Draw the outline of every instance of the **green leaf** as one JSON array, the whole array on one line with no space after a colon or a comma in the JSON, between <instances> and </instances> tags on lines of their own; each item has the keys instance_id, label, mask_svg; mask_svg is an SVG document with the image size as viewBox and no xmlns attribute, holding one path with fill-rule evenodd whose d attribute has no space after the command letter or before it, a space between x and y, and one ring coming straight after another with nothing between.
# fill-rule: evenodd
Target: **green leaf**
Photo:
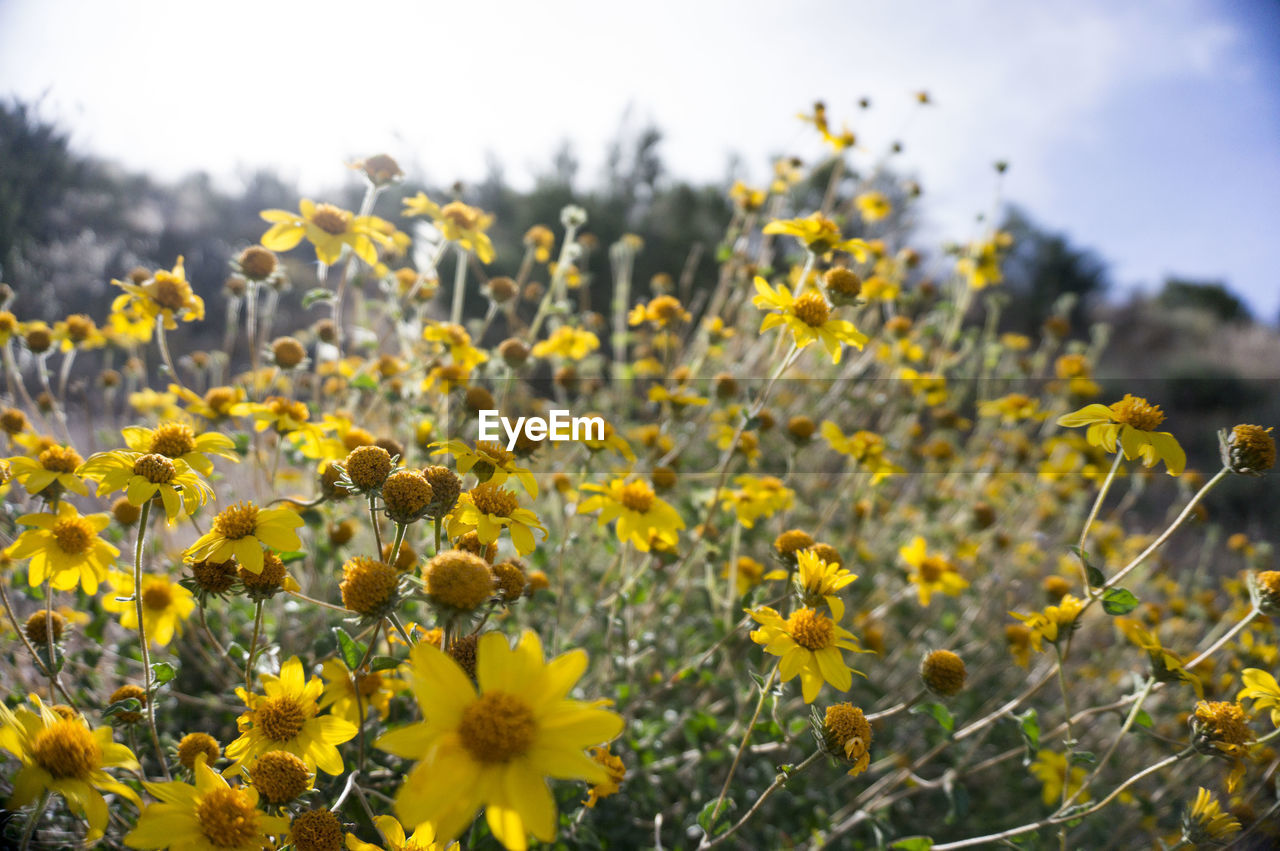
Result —
<instances>
[{"instance_id":1,"label":"green leaf","mask_svg":"<svg viewBox=\"0 0 1280 851\"><path fill-rule=\"evenodd\" d=\"M333 292L323 288L312 288L305 293L301 300L301 305L304 310L321 301L331 301L336 297Z\"/></svg>"},{"instance_id":2,"label":"green leaf","mask_svg":"<svg viewBox=\"0 0 1280 851\"><path fill-rule=\"evenodd\" d=\"M1110 588L1103 594L1103 605L1104 611L1113 616L1124 615L1130 612L1138 606L1140 601L1132 592L1122 588Z\"/></svg>"},{"instance_id":3,"label":"green leaf","mask_svg":"<svg viewBox=\"0 0 1280 851\"><path fill-rule=\"evenodd\" d=\"M156 684L162 685L172 681L176 676L176 672L172 665L166 662L156 662L152 664L153 678Z\"/></svg>"},{"instance_id":4,"label":"green leaf","mask_svg":"<svg viewBox=\"0 0 1280 851\"><path fill-rule=\"evenodd\" d=\"M954 719L947 707L940 703L932 702L915 705L910 711L914 714L926 714L931 716L946 732L951 733L954 729Z\"/></svg>"},{"instance_id":5,"label":"green leaf","mask_svg":"<svg viewBox=\"0 0 1280 851\"><path fill-rule=\"evenodd\" d=\"M731 798L726 798L719 807L719 812L713 817L713 813L716 809L717 800L712 799L704 806L697 817L697 823L708 836L713 836L727 828L728 824L726 817L727 813L735 807L735 801ZM716 825L722 825L721 829L716 829Z\"/></svg>"},{"instance_id":6,"label":"green leaf","mask_svg":"<svg viewBox=\"0 0 1280 851\"><path fill-rule=\"evenodd\" d=\"M1028 709L1024 714L1013 716L1019 721L1020 729L1027 747L1033 753L1039 750L1040 732L1041 732L1036 709Z\"/></svg>"},{"instance_id":7,"label":"green leaf","mask_svg":"<svg viewBox=\"0 0 1280 851\"><path fill-rule=\"evenodd\" d=\"M240 432L233 435L234 449L236 453L242 456L247 456L251 447L252 437L247 433Z\"/></svg>"},{"instance_id":8,"label":"green leaf","mask_svg":"<svg viewBox=\"0 0 1280 851\"><path fill-rule=\"evenodd\" d=\"M136 698L130 697L112 703L102 711L103 718L110 718L116 715L126 713L139 713L142 708L141 702Z\"/></svg>"},{"instance_id":9,"label":"green leaf","mask_svg":"<svg viewBox=\"0 0 1280 851\"><path fill-rule=\"evenodd\" d=\"M354 388L365 390L373 390L377 388L377 381L370 375L366 373L360 375L353 379L351 383Z\"/></svg>"},{"instance_id":10,"label":"green leaf","mask_svg":"<svg viewBox=\"0 0 1280 851\"><path fill-rule=\"evenodd\" d=\"M1070 762L1073 765L1077 764L1088 765L1096 764L1097 760L1096 755L1088 751L1076 751L1071 753Z\"/></svg>"},{"instance_id":11,"label":"green leaf","mask_svg":"<svg viewBox=\"0 0 1280 851\"><path fill-rule=\"evenodd\" d=\"M1092 563L1087 552L1077 546L1073 545L1068 548L1081 560L1085 567L1087 579L1090 586L1095 588L1103 586L1106 581L1105 577L1101 570Z\"/></svg>"},{"instance_id":12,"label":"green leaf","mask_svg":"<svg viewBox=\"0 0 1280 851\"><path fill-rule=\"evenodd\" d=\"M1153 725L1153 720L1146 710L1140 710L1135 718L1135 724L1145 728L1151 728Z\"/></svg>"},{"instance_id":13,"label":"green leaf","mask_svg":"<svg viewBox=\"0 0 1280 851\"><path fill-rule=\"evenodd\" d=\"M333 632L337 640L340 653L348 669L354 672L359 666L367 649L353 639L340 627L333 627Z\"/></svg>"},{"instance_id":14,"label":"green leaf","mask_svg":"<svg viewBox=\"0 0 1280 851\"><path fill-rule=\"evenodd\" d=\"M280 553L279 557L284 564L288 564L302 560L306 558L306 553L301 551L293 551L295 552Z\"/></svg>"},{"instance_id":15,"label":"green leaf","mask_svg":"<svg viewBox=\"0 0 1280 851\"><path fill-rule=\"evenodd\" d=\"M372 671L377 672L396 668L401 664L401 660L388 656L379 655L372 658L370 665Z\"/></svg>"},{"instance_id":16,"label":"green leaf","mask_svg":"<svg viewBox=\"0 0 1280 851\"><path fill-rule=\"evenodd\" d=\"M888 847L900 851L929 851L933 848L934 842L930 837L918 836L920 837L911 837L899 840Z\"/></svg>"}]
</instances>

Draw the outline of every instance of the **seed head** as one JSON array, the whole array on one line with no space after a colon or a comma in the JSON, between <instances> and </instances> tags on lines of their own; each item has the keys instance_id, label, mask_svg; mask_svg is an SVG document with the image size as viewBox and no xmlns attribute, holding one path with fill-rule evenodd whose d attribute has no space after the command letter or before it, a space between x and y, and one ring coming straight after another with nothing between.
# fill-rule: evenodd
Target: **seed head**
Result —
<instances>
[{"instance_id":1,"label":"seed head","mask_svg":"<svg viewBox=\"0 0 1280 851\"><path fill-rule=\"evenodd\" d=\"M952 696L958 693L964 688L966 677L965 665L962 659L953 652L945 650L934 650L923 659L920 671L921 678L928 689L941 697Z\"/></svg>"}]
</instances>

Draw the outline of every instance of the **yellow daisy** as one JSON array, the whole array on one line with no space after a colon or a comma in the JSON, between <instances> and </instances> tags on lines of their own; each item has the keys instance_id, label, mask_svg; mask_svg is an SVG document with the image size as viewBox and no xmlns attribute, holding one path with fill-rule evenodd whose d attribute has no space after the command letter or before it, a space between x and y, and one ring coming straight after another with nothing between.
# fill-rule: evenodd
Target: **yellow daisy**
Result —
<instances>
[{"instance_id":1,"label":"yellow daisy","mask_svg":"<svg viewBox=\"0 0 1280 851\"><path fill-rule=\"evenodd\" d=\"M599 510L598 524L603 526L617 519L616 534L621 542L630 541L640 552L648 552L653 539L661 540L671 549L678 544L678 531L685 528L684 520L671 505L657 496L648 482L638 479L628 483L619 477L607 485L583 484L580 490L597 494L584 499L578 506L578 513L589 513Z\"/></svg>"},{"instance_id":2,"label":"yellow daisy","mask_svg":"<svg viewBox=\"0 0 1280 851\"><path fill-rule=\"evenodd\" d=\"M98 482L98 496L123 490L129 502L137 506L141 506L158 497L164 508L167 518L172 521L183 513L190 515L214 496L212 489L182 459L172 459L160 454L118 450L94 454L77 471L86 478Z\"/></svg>"},{"instance_id":3,"label":"yellow daisy","mask_svg":"<svg viewBox=\"0 0 1280 851\"><path fill-rule=\"evenodd\" d=\"M913 570L908 577L909 581L916 585L921 606L929 606L933 592L938 592L951 596L958 596L969 584L958 572L955 565L944 557L928 553L924 537L916 536L910 544L901 548L899 554Z\"/></svg>"},{"instance_id":4,"label":"yellow daisy","mask_svg":"<svg viewBox=\"0 0 1280 851\"><path fill-rule=\"evenodd\" d=\"M373 820L374 825L383 838L384 846L365 842L349 832L346 836L346 845L349 851L444 851L443 846L436 842L435 831L429 823L418 824L412 835L407 837L403 827L396 818L386 815L378 815ZM458 847L455 842L449 849Z\"/></svg>"},{"instance_id":5,"label":"yellow daisy","mask_svg":"<svg viewBox=\"0 0 1280 851\"><path fill-rule=\"evenodd\" d=\"M808 291L794 298L786 285L780 284L774 289L764 278L757 276L755 282L757 294L752 301L758 308L773 311L761 322L761 333L782 325L790 332L798 349L802 349L816 341L824 347L835 364L840 362L843 343L861 349L869 338L848 321L831 318L831 309L825 298L819 291Z\"/></svg>"},{"instance_id":6,"label":"yellow daisy","mask_svg":"<svg viewBox=\"0 0 1280 851\"><path fill-rule=\"evenodd\" d=\"M224 509L215 516L212 528L193 543L183 555L188 562L208 561L217 563L236 558L241 566L253 573L261 573L263 565L263 546L281 552L292 552L301 549L301 540L294 530L305 523L295 511L287 508L261 509L253 502L245 501Z\"/></svg>"},{"instance_id":7,"label":"yellow daisy","mask_svg":"<svg viewBox=\"0 0 1280 851\"><path fill-rule=\"evenodd\" d=\"M1077 411L1062 416L1057 420L1058 425L1066 427L1088 426L1086 437L1088 443L1114 454L1118 444L1127 460L1141 459L1145 467L1151 467L1163 460L1170 475L1177 476L1184 470L1186 461L1185 453L1172 433L1153 431L1166 419L1159 405L1151 405L1146 399L1126 394L1123 399L1111 405L1091 404Z\"/></svg>"},{"instance_id":8,"label":"yellow daisy","mask_svg":"<svg viewBox=\"0 0 1280 851\"><path fill-rule=\"evenodd\" d=\"M208 766L204 754L197 756L194 768L194 784L180 782L144 783L145 789L159 801L147 805L133 830L123 838L128 846L141 849L174 849L178 851L258 851L267 847L275 847L274 839L287 833L291 823L287 816L269 816L259 808L259 791L251 787L232 786Z\"/></svg>"},{"instance_id":9,"label":"yellow daisy","mask_svg":"<svg viewBox=\"0 0 1280 851\"><path fill-rule=\"evenodd\" d=\"M238 463L239 458L234 449L234 441L228 436L215 432L196 433L190 424L178 421L163 422L155 429L134 426L123 429L122 434L129 449L139 453L154 453L173 459L180 459L193 469L206 476L213 472L213 463L209 456L215 455Z\"/></svg>"},{"instance_id":10,"label":"yellow daisy","mask_svg":"<svg viewBox=\"0 0 1280 851\"><path fill-rule=\"evenodd\" d=\"M34 527L25 531L3 553L12 559L30 559L29 584L38 588L47 578L55 590L69 590L79 585L87 594L94 595L106 575L108 568L120 551L114 546L99 537L99 533L110 524L110 515L105 513L82 516L73 505L64 501L59 503L57 513L42 513L23 515L16 520L19 525Z\"/></svg>"},{"instance_id":11,"label":"yellow daisy","mask_svg":"<svg viewBox=\"0 0 1280 851\"><path fill-rule=\"evenodd\" d=\"M23 807L39 798L46 791L62 796L75 814L86 818L89 828L86 840L91 843L102 836L108 821L108 806L101 792L112 793L141 807L141 801L131 788L111 778L103 769L111 766L137 771L139 764L128 747L114 742L111 727L89 728L82 717L63 717L42 703L33 693L29 698L36 708L35 712L23 706L12 710L0 703L0 747L21 761L22 766L11 779L13 791L5 806L11 810Z\"/></svg>"},{"instance_id":12,"label":"yellow daisy","mask_svg":"<svg viewBox=\"0 0 1280 851\"><path fill-rule=\"evenodd\" d=\"M474 252L482 263L491 263L495 256L492 243L486 231L493 222L493 216L485 213L480 210L457 201L450 202L441 207L430 200L424 192L419 192L414 197L403 199L404 209L401 214L405 217L429 216L447 240L455 243L465 250Z\"/></svg>"},{"instance_id":13,"label":"yellow daisy","mask_svg":"<svg viewBox=\"0 0 1280 851\"><path fill-rule=\"evenodd\" d=\"M186 280L183 257L179 256L172 270L157 270L152 278L140 284L113 280L113 284L126 291L116 298L112 306L112 314L132 312L150 326L154 326L158 317L166 330L174 330L178 327L174 317L180 318L185 322L204 320L205 308L203 300L195 294L191 284Z\"/></svg>"},{"instance_id":14,"label":"yellow daisy","mask_svg":"<svg viewBox=\"0 0 1280 851\"><path fill-rule=\"evenodd\" d=\"M853 254L859 262L867 260L868 244L860 239L843 239L838 226L830 219L815 211L809 217L787 220L775 220L767 224L763 229L763 233L773 235L790 235L804 243L807 249L816 255L823 256L835 251L843 251Z\"/></svg>"},{"instance_id":15,"label":"yellow daisy","mask_svg":"<svg viewBox=\"0 0 1280 851\"><path fill-rule=\"evenodd\" d=\"M161 647L168 645L174 636L182 634L182 622L189 618L195 607L193 595L187 588L162 575L147 575L142 577L143 623L147 637ZM115 595L106 595L102 601L103 610L120 614L120 623L123 628L137 631L138 623L135 601L130 599L134 593L134 579L132 573L113 571L109 577Z\"/></svg>"},{"instance_id":16,"label":"yellow daisy","mask_svg":"<svg viewBox=\"0 0 1280 851\"><path fill-rule=\"evenodd\" d=\"M798 571L796 578L796 585L804 602L808 605L815 605L824 600L830 610L834 621L839 622L844 616L844 603L835 594L855 581L858 576L843 568L837 563L829 563L821 558L811 548L797 552Z\"/></svg>"},{"instance_id":17,"label":"yellow daisy","mask_svg":"<svg viewBox=\"0 0 1280 851\"><path fill-rule=\"evenodd\" d=\"M249 693L241 686L235 691L249 709L237 721L241 736L226 747L225 756L236 761L223 774L234 775L263 753L274 750L287 751L302 759L312 771L318 769L332 775L339 775L344 771L342 758L336 746L353 738L358 730L352 722L332 715L320 716L317 702L323 691L321 679L314 677L307 679L301 661L295 656L282 664L279 676L262 674L263 695Z\"/></svg>"},{"instance_id":18,"label":"yellow daisy","mask_svg":"<svg viewBox=\"0 0 1280 851\"><path fill-rule=\"evenodd\" d=\"M475 531L481 543L487 545L497 540L503 528L507 528L518 553L525 556L535 550L534 529L541 530L544 540L548 532L531 509L520 507L515 492L501 488L490 481L462 493L448 519L448 534L455 539L468 532Z\"/></svg>"},{"instance_id":19,"label":"yellow daisy","mask_svg":"<svg viewBox=\"0 0 1280 851\"><path fill-rule=\"evenodd\" d=\"M546 778L606 783L609 775L603 766L585 754L586 748L615 738L623 729L623 718L594 704L567 697L586 669L587 655L576 649L545 663L541 641L527 630L513 650L501 633L491 632L480 637L476 652L476 688L456 661L429 644L418 644L410 654L411 686L425 720L383 735L376 746L398 756L416 761L396 796L396 813L404 823L432 822L441 841L449 842L465 830L482 806L493 835L508 849L526 849L528 833L545 843L555 839L557 808Z\"/></svg>"},{"instance_id":20,"label":"yellow daisy","mask_svg":"<svg viewBox=\"0 0 1280 851\"><path fill-rule=\"evenodd\" d=\"M343 662L335 657L322 663L321 675L325 682L323 694L318 707L322 710L328 708L333 716L345 719L355 725L359 725L360 715L356 692L358 682L364 717L368 718L371 710L376 711L381 719L385 720L389 714L391 697L408 686L404 681L388 676L389 672L369 671L354 677Z\"/></svg>"},{"instance_id":21,"label":"yellow daisy","mask_svg":"<svg viewBox=\"0 0 1280 851\"><path fill-rule=\"evenodd\" d=\"M455 457L454 465L459 476L470 472L475 474L479 482L503 486L510 477L517 480L531 498L536 498L538 494L538 485L529 469L516 465L516 455L493 442L478 441L472 446L460 439L452 439L446 442L438 442L428 445L432 456L447 454Z\"/></svg>"},{"instance_id":22,"label":"yellow daisy","mask_svg":"<svg viewBox=\"0 0 1280 851\"><path fill-rule=\"evenodd\" d=\"M76 472L83 460L73 447L54 445L42 449L35 458L19 456L8 459L11 477L20 483L31 494L39 494L51 486L56 487L45 495L52 498L66 492L87 496L88 489Z\"/></svg>"},{"instance_id":23,"label":"yellow daisy","mask_svg":"<svg viewBox=\"0 0 1280 851\"><path fill-rule=\"evenodd\" d=\"M1245 668L1241 675L1245 688L1241 690L1237 696L1237 702L1249 698L1254 700L1253 710L1270 709L1270 715L1273 725L1280 727L1280 687L1274 675L1257 668Z\"/></svg>"},{"instance_id":24,"label":"yellow daisy","mask_svg":"<svg viewBox=\"0 0 1280 851\"><path fill-rule=\"evenodd\" d=\"M840 650L862 652L854 635L841 627L832 619L811 608L799 608L785 619L771 607L761 606L748 612L762 627L750 633L751 640L764 647L766 653L780 657L779 674L783 683L800 676L804 702L813 703L825 681L843 693L852 686L852 673L864 674L848 667Z\"/></svg>"},{"instance_id":25,"label":"yellow daisy","mask_svg":"<svg viewBox=\"0 0 1280 851\"><path fill-rule=\"evenodd\" d=\"M317 257L324 265L332 265L339 261L344 247L350 247L355 255L373 267L377 262L377 242L385 245L388 241L376 226L375 218L370 216L357 217L348 211L328 203L316 204L308 199L301 199L298 213L278 209L261 211L261 218L273 224L260 240L262 246L274 251L287 251L297 246L304 237L315 247Z\"/></svg>"},{"instance_id":26,"label":"yellow daisy","mask_svg":"<svg viewBox=\"0 0 1280 851\"><path fill-rule=\"evenodd\" d=\"M597 336L592 332L563 325L550 334L548 338L535 344L531 354L536 358L559 357L568 360L579 361L598 349L600 344Z\"/></svg>"}]
</instances>

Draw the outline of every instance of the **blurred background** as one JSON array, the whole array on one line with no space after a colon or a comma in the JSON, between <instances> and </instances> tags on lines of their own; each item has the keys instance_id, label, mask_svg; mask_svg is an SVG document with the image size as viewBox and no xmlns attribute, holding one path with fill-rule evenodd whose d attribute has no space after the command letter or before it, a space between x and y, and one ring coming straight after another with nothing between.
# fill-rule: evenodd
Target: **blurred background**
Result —
<instances>
[{"instance_id":1,"label":"blurred background","mask_svg":"<svg viewBox=\"0 0 1280 851\"><path fill-rule=\"evenodd\" d=\"M1141 392L1171 409L1171 424L1205 465L1216 465L1212 429L1233 421L1280 422L1280 286L1274 254L1280 227L1280 4L1273 2L921 2L377 3L303 2L191 4L0 1L0 278L16 289L18 317L55 320L74 310L103 319L117 290L108 283L136 266L169 267L181 253L211 320L183 330L186 349L218 345L229 257L262 235L261 209L296 208L300 196L358 207L363 178L345 165L378 152L395 156L408 177L375 211L393 220L405 195L457 196L494 214L498 257L487 274L512 274L522 255L521 237L532 224L555 225L566 202L585 206L597 249L584 262L592 304L609 303L608 246L628 231L644 237L636 280L686 271L695 289L712 283L735 180L764 186L779 156L819 164L831 155L798 115L822 99L834 127L847 123L859 141L848 157L850 178L917 182L921 199L895 214L894 230L946 275L944 246L1000 225L1016 240L1004 274L1008 330L1035 331L1065 293L1076 297L1071 333L1083 339L1102 320L1115 327L1100 374L1106 392ZM306 323L301 298L315 272L297 251L288 258L295 288L280 299L281 328ZM818 169L810 187L820 195L829 173Z\"/></svg>"}]
</instances>

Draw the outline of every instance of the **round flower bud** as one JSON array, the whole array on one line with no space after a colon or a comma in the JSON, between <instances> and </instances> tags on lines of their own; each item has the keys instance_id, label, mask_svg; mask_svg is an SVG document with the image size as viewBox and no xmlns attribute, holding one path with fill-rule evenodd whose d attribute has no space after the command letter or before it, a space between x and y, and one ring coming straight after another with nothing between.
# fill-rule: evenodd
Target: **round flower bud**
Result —
<instances>
[{"instance_id":1,"label":"round flower bud","mask_svg":"<svg viewBox=\"0 0 1280 851\"><path fill-rule=\"evenodd\" d=\"M484 559L487 563L492 564L497 554L497 545L496 541L485 544L480 541L476 532L472 531L463 534L453 542L456 549L476 555Z\"/></svg>"},{"instance_id":2,"label":"round flower bud","mask_svg":"<svg viewBox=\"0 0 1280 851\"><path fill-rule=\"evenodd\" d=\"M1265 614L1272 617L1280 616L1280 571L1271 570L1249 575L1249 586L1254 605Z\"/></svg>"},{"instance_id":3,"label":"round flower bud","mask_svg":"<svg viewBox=\"0 0 1280 851\"><path fill-rule=\"evenodd\" d=\"M490 280L487 285L487 292L490 299L497 304L504 304L515 298L519 292L518 286L510 277L500 276Z\"/></svg>"},{"instance_id":4,"label":"round flower bud","mask_svg":"<svg viewBox=\"0 0 1280 851\"><path fill-rule=\"evenodd\" d=\"M247 592L255 599L267 598L282 590L284 582L287 576L285 565L278 555L268 550L263 551L263 567L261 572L256 574L241 566L238 569L238 575Z\"/></svg>"},{"instance_id":5,"label":"round flower bud","mask_svg":"<svg viewBox=\"0 0 1280 851\"><path fill-rule=\"evenodd\" d=\"M278 338L271 343L271 349L272 357L277 366L283 369L292 369L302 364L306 359L306 350L302 343L292 336L283 336Z\"/></svg>"},{"instance_id":6,"label":"round flower bud","mask_svg":"<svg viewBox=\"0 0 1280 851\"><path fill-rule=\"evenodd\" d=\"M495 584L499 594L505 602L511 602L522 597L527 582L524 570L520 564L513 560L509 560L493 565L492 570Z\"/></svg>"},{"instance_id":7,"label":"round flower bud","mask_svg":"<svg viewBox=\"0 0 1280 851\"><path fill-rule=\"evenodd\" d=\"M186 734L179 742L177 748L178 762L189 771L194 771L197 757L203 754L206 758L206 764L211 766L221 757L221 749L216 739L206 733L200 732Z\"/></svg>"},{"instance_id":8,"label":"round flower bud","mask_svg":"<svg viewBox=\"0 0 1280 851\"><path fill-rule=\"evenodd\" d=\"M337 817L328 809L320 808L302 812L293 819L288 836L289 841L299 851L345 851L345 842L343 828Z\"/></svg>"},{"instance_id":9,"label":"round flower bud","mask_svg":"<svg viewBox=\"0 0 1280 851\"><path fill-rule=\"evenodd\" d=\"M530 350L527 344L516 338L509 338L498 345L498 352L504 362L513 369L518 369L526 363L530 355Z\"/></svg>"},{"instance_id":10,"label":"round flower bud","mask_svg":"<svg viewBox=\"0 0 1280 851\"><path fill-rule=\"evenodd\" d=\"M260 281L267 279L276 271L278 262L277 257L273 252L259 245L247 247L237 258L237 264L245 277L251 280Z\"/></svg>"},{"instance_id":11,"label":"round flower bud","mask_svg":"<svg viewBox=\"0 0 1280 851\"><path fill-rule=\"evenodd\" d=\"M52 634L52 642L57 642L61 640L65 627L65 620L58 612L47 612L43 607L29 616L25 624L24 631L29 641L38 648L42 645L50 644L50 631Z\"/></svg>"},{"instance_id":12,"label":"round flower bud","mask_svg":"<svg viewBox=\"0 0 1280 851\"><path fill-rule=\"evenodd\" d=\"M431 487L432 495L426 514L434 518L439 518L449 513L455 505L461 493L461 480L450 468L438 465L433 465L423 468L422 474Z\"/></svg>"},{"instance_id":13,"label":"round flower bud","mask_svg":"<svg viewBox=\"0 0 1280 851\"><path fill-rule=\"evenodd\" d=\"M776 537L773 545L776 554L785 561L795 562L797 553L801 550L811 548L815 542L812 536L803 530L793 529L782 533Z\"/></svg>"},{"instance_id":14,"label":"round flower bud","mask_svg":"<svg viewBox=\"0 0 1280 851\"><path fill-rule=\"evenodd\" d=\"M107 699L108 705L132 698L138 700L142 707L146 707L147 701L146 691L142 687L131 684L125 684L116 689ZM133 724L141 722L143 718L143 712L121 711L114 716L120 723Z\"/></svg>"},{"instance_id":15,"label":"round flower bud","mask_svg":"<svg viewBox=\"0 0 1280 851\"><path fill-rule=\"evenodd\" d=\"M423 474L415 470L400 470L387 477L382 487L382 496L387 516L396 523L407 524L422 518L433 503L433 490L431 485Z\"/></svg>"},{"instance_id":16,"label":"round flower bud","mask_svg":"<svg viewBox=\"0 0 1280 851\"><path fill-rule=\"evenodd\" d=\"M473 681L476 676L476 653L478 645L478 636L468 635L452 641L446 652L464 671Z\"/></svg>"},{"instance_id":17,"label":"round flower bud","mask_svg":"<svg viewBox=\"0 0 1280 851\"><path fill-rule=\"evenodd\" d=\"M789 418L787 425L787 434L794 442L803 444L809 442L816 431L816 426L811 417L801 415Z\"/></svg>"},{"instance_id":18,"label":"round flower bud","mask_svg":"<svg viewBox=\"0 0 1280 851\"><path fill-rule=\"evenodd\" d=\"M364 557L356 557L346 561L343 566L344 578L339 587L344 606L350 610L366 616L371 616L383 613L388 606L394 602L399 576L395 569L383 562Z\"/></svg>"},{"instance_id":19,"label":"round flower bud","mask_svg":"<svg viewBox=\"0 0 1280 851\"><path fill-rule=\"evenodd\" d=\"M427 563L424 572L426 594L436 603L456 610L467 611L473 610L489 599L494 594L494 580L489 564L477 555L452 548L438 554Z\"/></svg>"},{"instance_id":20,"label":"round flower bud","mask_svg":"<svg viewBox=\"0 0 1280 851\"><path fill-rule=\"evenodd\" d=\"M923 659L920 671L921 677L926 687L935 694L945 697L957 694L965 687L966 671L963 660L953 652L944 650L934 650Z\"/></svg>"},{"instance_id":21,"label":"round flower bud","mask_svg":"<svg viewBox=\"0 0 1280 851\"><path fill-rule=\"evenodd\" d=\"M859 276L847 268L838 266L830 269L823 275L823 284L832 303L836 305L849 304L857 301L861 291L862 282Z\"/></svg>"},{"instance_id":22,"label":"round flower bud","mask_svg":"<svg viewBox=\"0 0 1280 851\"><path fill-rule=\"evenodd\" d=\"M384 482L392 469L391 455L383 448L376 446L363 446L354 450L348 455L343 464L347 479L360 491L370 491L378 489Z\"/></svg>"},{"instance_id":23,"label":"round flower bud","mask_svg":"<svg viewBox=\"0 0 1280 851\"><path fill-rule=\"evenodd\" d=\"M337 327L331 319L324 319L317 321L313 327L313 331L318 339L327 344L334 344L338 337Z\"/></svg>"},{"instance_id":24,"label":"round flower bud","mask_svg":"<svg viewBox=\"0 0 1280 851\"><path fill-rule=\"evenodd\" d=\"M196 562L191 565L192 574L196 584L203 592L214 594L223 594L233 586L238 576L236 563L233 558L222 562L200 561Z\"/></svg>"},{"instance_id":25,"label":"round flower bud","mask_svg":"<svg viewBox=\"0 0 1280 851\"><path fill-rule=\"evenodd\" d=\"M1273 467L1276 459L1276 444L1271 434L1272 428L1265 428L1255 425L1242 424L1234 427L1230 432L1222 431L1219 436L1223 463L1236 473L1259 476Z\"/></svg>"},{"instance_id":26,"label":"round flower bud","mask_svg":"<svg viewBox=\"0 0 1280 851\"><path fill-rule=\"evenodd\" d=\"M258 790L267 803L278 806L291 802L304 793L311 786L312 776L305 762L294 754L280 750L272 750L264 753L257 758L250 769L249 773L253 787Z\"/></svg>"},{"instance_id":27,"label":"round flower bud","mask_svg":"<svg viewBox=\"0 0 1280 851\"><path fill-rule=\"evenodd\" d=\"M127 498L122 496L112 504L111 511L116 521L122 526L128 527L134 525L140 518L140 507L132 504Z\"/></svg>"},{"instance_id":28,"label":"round flower bud","mask_svg":"<svg viewBox=\"0 0 1280 851\"><path fill-rule=\"evenodd\" d=\"M848 703L842 703L827 708L822 727L823 743L827 752L852 766L848 773L852 776L865 771L869 764L869 749L872 739L872 733L870 725L861 709Z\"/></svg>"}]
</instances>

